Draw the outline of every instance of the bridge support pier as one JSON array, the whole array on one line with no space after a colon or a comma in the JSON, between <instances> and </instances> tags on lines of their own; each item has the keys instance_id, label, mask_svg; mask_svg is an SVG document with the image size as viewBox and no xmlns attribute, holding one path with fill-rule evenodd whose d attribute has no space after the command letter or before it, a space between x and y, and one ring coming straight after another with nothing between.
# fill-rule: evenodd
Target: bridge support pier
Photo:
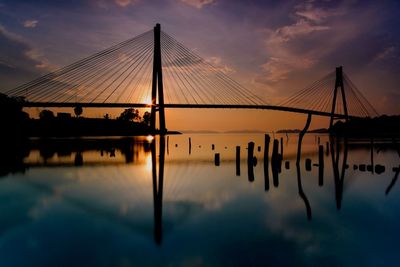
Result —
<instances>
[{"instance_id":1,"label":"bridge support pier","mask_svg":"<svg viewBox=\"0 0 400 267\"><path fill-rule=\"evenodd\" d=\"M346 123L348 120L348 114L347 105L344 87L343 78L343 67L341 66L336 68L336 76L334 93L331 112L329 129L331 130L333 125L334 120L337 119L337 115L336 117L335 114L337 98L338 89L340 88L340 92L342 97L342 102L345 119Z\"/></svg>"},{"instance_id":2,"label":"bridge support pier","mask_svg":"<svg viewBox=\"0 0 400 267\"><path fill-rule=\"evenodd\" d=\"M164 134L167 132L165 120L164 98L163 91L162 63L161 60L161 53L160 34L161 30L160 24L156 24L154 28L154 43L153 68L152 91L151 118L150 122L150 126L154 134L157 130L156 123L156 114L158 111L159 117L159 133ZM157 94L158 96L158 104L157 101Z\"/></svg>"}]
</instances>

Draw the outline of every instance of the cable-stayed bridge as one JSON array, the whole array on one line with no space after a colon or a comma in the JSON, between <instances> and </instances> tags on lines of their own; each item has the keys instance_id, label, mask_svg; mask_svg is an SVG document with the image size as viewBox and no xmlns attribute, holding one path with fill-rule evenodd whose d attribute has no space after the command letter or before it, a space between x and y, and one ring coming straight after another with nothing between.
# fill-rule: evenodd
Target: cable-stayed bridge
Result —
<instances>
[{"instance_id":1,"label":"cable-stayed bridge","mask_svg":"<svg viewBox=\"0 0 400 267\"><path fill-rule=\"evenodd\" d=\"M166 133L165 108L267 109L331 117L331 124L334 119L346 119L354 117L374 117L378 113L339 66L331 73L278 104L271 104L260 98L228 76L224 70L210 63L160 29L160 24L153 29L39 78L6 92L10 96L24 98L24 107L105 107L144 107L151 108L151 127L156 132L156 113L159 113L159 130Z\"/></svg>"}]
</instances>

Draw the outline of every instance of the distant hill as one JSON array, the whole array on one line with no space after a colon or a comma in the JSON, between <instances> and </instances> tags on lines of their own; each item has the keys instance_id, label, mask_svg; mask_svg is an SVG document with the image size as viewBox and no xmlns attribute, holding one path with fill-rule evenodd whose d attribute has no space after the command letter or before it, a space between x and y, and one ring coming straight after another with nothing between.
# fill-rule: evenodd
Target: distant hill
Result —
<instances>
[{"instance_id":1,"label":"distant hill","mask_svg":"<svg viewBox=\"0 0 400 267\"><path fill-rule=\"evenodd\" d=\"M299 129L281 129L283 130L278 130L277 133L300 133L301 130ZM329 130L325 128L321 128L319 129L309 130L308 133L329 133Z\"/></svg>"}]
</instances>

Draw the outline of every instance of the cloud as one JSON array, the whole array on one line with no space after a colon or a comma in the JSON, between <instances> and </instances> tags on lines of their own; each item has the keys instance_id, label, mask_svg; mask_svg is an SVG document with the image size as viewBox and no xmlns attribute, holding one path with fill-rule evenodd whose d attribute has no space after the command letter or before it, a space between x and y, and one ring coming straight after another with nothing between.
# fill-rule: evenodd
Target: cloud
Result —
<instances>
[{"instance_id":1,"label":"cloud","mask_svg":"<svg viewBox=\"0 0 400 267\"><path fill-rule=\"evenodd\" d=\"M180 0L181 2L193 7L197 8L198 9L202 9L203 7L204 6L215 3L215 0Z\"/></svg>"},{"instance_id":2,"label":"cloud","mask_svg":"<svg viewBox=\"0 0 400 267\"><path fill-rule=\"evenodd\" d=\"M5 81L1 86L7 87L11 87L15 86L22 81L32 79L36 77L42 73L43 69L47 71L50 69L48 61L20 36L7 30L6 28L0 25L0 80Z\"/></svg>"},{"instance_id":3,"label":"cloud","mask_svg":"<svg viewBox=\"0 0 400 267\"><path fill-rule=\"evenodd\" d=\"M279 28L268 38L267 42L271 43L275 43L286 42L299 37L315 32L329 30L330 28L329 26L325 26L313 25L309 22L303 19L300 19L300 20L291 25L285 26Z\"/></svg>"},{"instance_id":4,"label":"cloud","mask_svg":"<svg viewBox=\"0 0 400 267\"><path fill-rule=\"evenodd\" d=\"M327 43L325 39L338 38L344 37L345 32L339 36L332 33L334 25L328 19L336 16L340 16L346 14L346 9L342 8L330 9L319 7L315 7L314 1L309 1L303 4L292 7L292 18L295 20L289 24L281 26L275 29L268 29L264 30L265 38L265 47L268 54L268 60L260 66L262 73L259 77L255 78L256 82L267 84L288 79L291 73L299 70L303 71L311 68L318 64L321 58L332 51L334 45L338 43L337 39Z\"/></svg>"},{"instance_id":5,"label":"cloud","mask_svg":"<svg viewBox=\"0 0 400 267\"><path fill-rule=\"evenodd\" d=\"M23 22L23 26L26 28L34 28L38 25L39 21L37 20L27 20Z\"/></svg>"},{"instance_id":6,"label":"cloud","mask_svg":"<svg viewBox=\"0 0 400 267\"><path fill-rule=\"evenodd\" d=\"M381 52L377 54L373 60L373 62L380 61L381 61L395 57L396 51L396 47L394 46L390 46L385 48Z\"/></svg>"},{"instance_id":7,"label":"cloud","mask_svg":"<svg viewBox=\"0 0 400 267\"><path fill-rule=\"evenodd\" d=\"M219 57L213 56L215 57L210 57L204 60L207 62L211 64L216 70L220 71L225 74L230 74L235 72L235 70L231 67L223 63L221 58Z\"/></svg>"},{"instance_id":8,"label":"cloud","mask_svg":"<svg viewBox=\"0 0 400 267\"><path fill-rule=\"evenodd\" d=\"M295 7L295 14L300 17L304 18L315 23L320 23L331 17L344 15L347 11L343 8L326 8L316 7L311 3L303 3L305 4L300 4Z\"/></svg>"},{"instance_id":9,"label":"cloud","mask_svg":"<svg viewBox=\"0 0 400 267\"><path fill-rule=\"evenodd\" d=\"M122 7L126 7L137 2L137 0L115 0L115 3L120 6Z\"/></svg>"}]
</instances>

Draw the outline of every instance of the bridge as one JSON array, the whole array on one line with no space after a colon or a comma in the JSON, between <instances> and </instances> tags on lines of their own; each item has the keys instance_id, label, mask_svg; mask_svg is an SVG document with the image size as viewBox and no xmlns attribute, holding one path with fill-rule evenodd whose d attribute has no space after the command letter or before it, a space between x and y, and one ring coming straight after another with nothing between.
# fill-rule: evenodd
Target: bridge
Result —
<instances>
[{"instance_id":1,"label":"bridge","mask_svg":"<svg viewBox=\"0 0 400 267\"><path fill-rule=\"evenodd\" d=\"M312 115L329 117L331 128L335 119L343 119L378 116L377 112L340 67L278 104L270 104L229 77L226 69L214 65L183 45L171 36L161 30L161 25L157 24L154 29L106 49L6 92L7 95L24 99L23 103L24 107L72 107L113 108L151 108L150 125L154 132L166 133L165 109L177 108L182 109L192 108L201 109L255 109L272 110L308 114L310 121ZM157 113L159 118L159 129L156 122Z\"/></svg>"}]
</instances>

